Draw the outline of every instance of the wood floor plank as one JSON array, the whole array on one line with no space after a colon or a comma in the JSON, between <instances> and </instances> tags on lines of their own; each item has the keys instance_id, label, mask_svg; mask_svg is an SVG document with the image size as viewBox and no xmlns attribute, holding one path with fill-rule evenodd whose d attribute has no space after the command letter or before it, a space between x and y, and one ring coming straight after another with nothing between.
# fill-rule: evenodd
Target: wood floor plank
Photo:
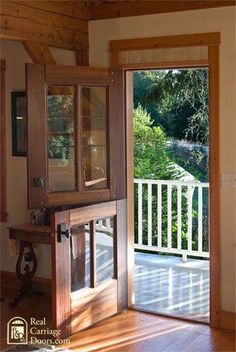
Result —
<instances>
[{"instance_id":1,"label":"wood floor plank","mask_svg":"<svg viewBox=\"0 0 236 352\"><path fill-rule=\"evenodd\" d=\"M181 352L231 352L235 351L235 336L231 333L225 331L213 329L206 325L178 320L132 310L127 310L120 314L105 320L84 331L77 333L70 337L70 343L63 346L71 351L82 352ZM6 326L9 319L13 316L21 316L26 318L26 320L33 316L41 317L45 315L48 321L50 320L50 299L44 296L33 296L22 301L16 309L10 309L8 305L15 293L13 289L2 289L2 295L6 299L1 305L1 325L2 333L1 338L2 348L6 348Z\"/></svg>"},{"instance_id":2,"label":"wood floor plank","mask_svg":"<svg viewBox=\"0 0 236 352\"><path fill-rule=\"evenodd\" d=\"M209 326L196 323L191 323L134 311L127 311L124 313L113 317L104 321L89 329L79 333L71 337L71 342L68 347L73 351L100 352L178 352L182 351L197 352L220 351L225 352L234 351L234 336L229 333L210 329Z\"/></svg>"}]
</instances>

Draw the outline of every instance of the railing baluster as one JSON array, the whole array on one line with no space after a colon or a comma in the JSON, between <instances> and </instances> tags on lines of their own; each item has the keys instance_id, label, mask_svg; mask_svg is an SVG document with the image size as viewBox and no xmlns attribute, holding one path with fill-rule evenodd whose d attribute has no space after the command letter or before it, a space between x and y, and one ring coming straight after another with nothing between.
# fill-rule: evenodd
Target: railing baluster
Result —
<instances>
[{"instance_id":1,"label":"railing baluster","mask_svg":"<svg viewBox=\"0 0 236 352\"><path fill-rule=\"evenodd\" d=\"M203 219L203 215L202 217L203 211L203 206L202 191L202 186L199 186L198 189L198 251L201 252L202 252L202 248L203 224L202 225Z\"/></svg>"},{"instance_id":2,"label":"railing baluster","mask_svg":"<svg viewBox=\"0 0 236 352\"><path fill-rule=\"evenodd\" d=\"M209 251L203 251L203 215L204 189L209 189L209 183L192 182L190 181L155 180L135 179L134 182L137 186L136 188L138 201L138 239L135 248L137 249L167 253L178 254L182 255L183 260L187 260L187 256L195 256L205 258L209 258ZM197 207L198 215L198 246L197 250L192 248L193 242L193 236L192 232L193 228L193 197L195 188L197 188L198 196L198 203ZM156 196L157 200L157 246L153 244L152 233L153 235L152 226L153 226L152 217L153 206L152 199L153 185L157 186ZM162 245L162 235L163 225L162 218L163 196L163 185L167 191L167 207L166 211L167 223L167 247ZM182 241L181 234L183 227L182 225L183 217L182 211L185 203L183 203L183 197L186 197L187 203L187 234L188 242L187 249L182 249ZM143 244L143 187L145 187L145 196L147 186L147 220L147 235L148 239L146 244ZM172 248L172 210L177 211L177 248ZM97 227L111 227L108 223L109 220L99 221L96 224ZM177 203L173 202L173 189L177 191Z\"/></svg>"},{"instance_id":3,"label":"railing baluster","mask_svg":"<svg viewBox=\"0 0 236 352\"><path fill-rule=\"evenodd\" d=\"M142 218L143 211L142 208L142 184L140 181L138 184L138 244L142 244L144 242L142 241L143 235Z\"/></svg>"},{"instance_id":4,"label":"railing baluster","mask_svg":"<svg viewBox=\"0 0 236 352\"><path fill-rule=\"evenodd\" d=\"M148 183L148 245L151 246L152 246L152 184L150 183Z\"/></svg>"},{"instance_id":5,"label":"railing baluster","mask_svg":"<svg viewBox=\"0 0 236 352\"><path fill-rule=\"evenodd\" d=\"M192 250L192 200L193 188L190 186L188 186L187 196L188 214L188 249L189 251Z\"/></svg>"},{"instance_id":6,"label":"railing baluster","mask_svg":"<svg viewBox=\"0 0 236 352\"><path fill-rule=\"evenodd\" d=\"M157 203L158 207L157 211L158 221L158 246L159 248L162 247L162 184L160 183L158 184L157 195L158 196Z\"/></svg>"},{"instance_id":7,"label":"railing baluster","mask_svg":"<svg viewBox=\"0 0 236 352\"><path fill-rule=\"evenodd\" d=\"M182 189L181 185L178 185L177 188L177 247L180 251L182 247L182 236L181 238L182 230Z\"/></svg>"},{"instance_id":8,"label":"railing baluster","mask_svg":"<svg viewBox=\"0 0 236 352\"><path fill-rule=\"evenodd\" d=\"M111 222L110 218L106 218L105 220L106 228L109 230L111 230Z\"/></svg>"},{"instance_id":9,"label":"railing baluster","mask_svg":"<svg viewBox=\"0 0 236 352\"><path fill-rule=\"evenodd\" d=\"M167 239L168 237L167 243L168 241L167 247L170 248L172 247L172 186L169 184L168 183L167 190Z\"/></svg>"}]
</instances>

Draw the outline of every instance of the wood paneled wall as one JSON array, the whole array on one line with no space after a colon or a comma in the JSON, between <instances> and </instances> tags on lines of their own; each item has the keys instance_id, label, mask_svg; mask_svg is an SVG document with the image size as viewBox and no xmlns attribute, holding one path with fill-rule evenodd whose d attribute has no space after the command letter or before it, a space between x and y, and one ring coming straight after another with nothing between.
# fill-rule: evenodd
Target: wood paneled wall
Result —
<instances>
[{"instance_id":1,"label":"wood paneled wall","mask_svg":"<svg viewBox=\"0 0 236 352\"><path fill-rule=\"evenodd\" d=\"M0 12L1 16L0 29L0 37L6 39L41 43L50 46L75 50L88 49L88 21L89 15L87 6L85 1L70 1L64 2L51 0L49 1L16 1L2 0L0 4Z\"/></svg>"}]
</instances>

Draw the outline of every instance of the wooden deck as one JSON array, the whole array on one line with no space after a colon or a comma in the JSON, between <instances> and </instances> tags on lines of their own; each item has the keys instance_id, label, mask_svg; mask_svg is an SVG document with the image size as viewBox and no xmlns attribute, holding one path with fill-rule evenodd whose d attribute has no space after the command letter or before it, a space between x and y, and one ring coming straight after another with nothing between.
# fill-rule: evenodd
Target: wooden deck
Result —
<instances>
[{"instance_id":1,"label":"wooden deck","mask_svg":"<svg viewBox=\"0 0 236 352\"><path fill-rule=\"evenodd\" d=\"M192 319L205 322L209 321L209 260L189 259L185 262L179 257L151 254L135 253L135 306L146 311L155 312L172 316L178 316L183 318Z\"/></svg>"}]
</instances>

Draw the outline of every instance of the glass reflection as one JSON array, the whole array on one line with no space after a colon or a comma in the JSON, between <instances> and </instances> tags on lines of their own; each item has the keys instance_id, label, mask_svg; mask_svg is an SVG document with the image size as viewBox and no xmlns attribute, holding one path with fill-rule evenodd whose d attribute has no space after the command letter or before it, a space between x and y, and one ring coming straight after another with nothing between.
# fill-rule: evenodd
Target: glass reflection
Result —
<instances>
[{"instance_id":1,"label":"glass reflection","mask_svg":"<svg viewBox=\"0 0 236 352\"><path fill-rule=\"evenodd\" d=\"M49 181L49 191L53 192L62 191L75 190L75 86L62 86L50 85L48 88L47 102L48 122L48 159Z\"/></svg>"}]
</instances>

